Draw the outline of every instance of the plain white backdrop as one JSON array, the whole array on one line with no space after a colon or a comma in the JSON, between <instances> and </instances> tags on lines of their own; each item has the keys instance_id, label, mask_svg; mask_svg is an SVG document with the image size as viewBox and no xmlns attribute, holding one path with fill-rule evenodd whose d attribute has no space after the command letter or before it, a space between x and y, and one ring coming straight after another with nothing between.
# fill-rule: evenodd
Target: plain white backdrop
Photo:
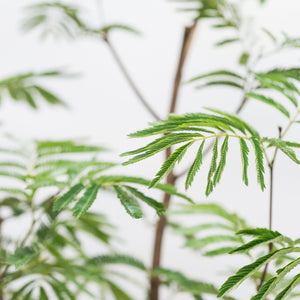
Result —
<instances>
[{"instance_id":1,"label":"plain white backdrop","mask_svg":"<svg viewBox=\"0 0 300 300\"><path fill-rule=\"evenodd\" d=\"M20 29L24 6L39 1L27 0L0 0L0 78L21 72L49 70L64 67L67 71L81 74L75 78L46 81L46 85L62 97L69 104L70 109L42 105L40 110L34 112L25 105L13 103L10 99L2 99L0 114L2 130L24 140L41 139L85 138L89 141L109 147L113 151L109 158L121 162L118 154L144 144L144 140L129 140L126 135L145 126L153 120L140 104L122 76L104 43L96 40L82 39L76 41L52 40L40 41L36 32L24 34ZM190 22L190 16L179 14L171 2L163 0L103 0L103 12L96 0L68 1L83 6L86 18L94 24L103 24L103 14L106 23L123 23L141 30L142 36L136 36L121 32L113 34L112 41L138 85L155 110L162 116L166 116L184 25ZM228 165L225 170L222 182L207 200L204 194L206 163L189 192L196 202L220 203L233 212L237 212L253 226L264 227L268 225L268 188L263 194L256 182L254 162L249 173L250 183L248 189L241 183L239 150L234 143L227 159ZM234 270L248 261L241 257L224 257L211 260L203 258L195 252L182 248L183 240L168 232L165 240L162 260L164 266L178 269L195 278L221 283L230 270ZM274 229L295 238L300 236L299 227L299 180L300 168L280 154L275 171ZM184 81L200 73L223 68L238 70L237 61L241 46L214 47L214 43L229 34L211 29L207 22L199 24L184 73ZM155 213L146 209L146 220L131 220L115 198L106 196L96 202L93 208L107 213L111 221L118 226L124 243L120 250L137 256L149 264L151 260L152 244L154 231L152 225L156 220ZM243 11L248 16L252 16L251 27L256 35L260 27L268 28L278 35L283 30L293 36L300 36L299 21L300 2L296 0L269 0L265 6L259 7L254 0L243 1ZM191 85L183 85L179 98L178 113L197 112L204 106L214 107L231 112L237 107L242 97L241 93L229 88L211 88L198 91ZM260 103L250 102L241 115L264 135L277 135L277 127L286 125L286 120L276 111ZM299 66L300 50L292 50L270 57L257 66L258 71L276 67ZM117 173L132 174L150 178L154 176L163 158L159 155L134 166L119 168ZM239 300L247 300L252 287L245 285L233 293ZM299 127L295 127L289 131L288 139L299 142ZM248 36L243 47L249 47L254 36ZM145 299L139 290L134 290L137 299ZM86 247L97 253L91 241ZM189 299L187 295L179 295L175 299ZM162 299L174 299L166 292ZM183 192L183 181L178 184ZM262 39L262 46L268 42Z\"/></svg>"}]
</instances>

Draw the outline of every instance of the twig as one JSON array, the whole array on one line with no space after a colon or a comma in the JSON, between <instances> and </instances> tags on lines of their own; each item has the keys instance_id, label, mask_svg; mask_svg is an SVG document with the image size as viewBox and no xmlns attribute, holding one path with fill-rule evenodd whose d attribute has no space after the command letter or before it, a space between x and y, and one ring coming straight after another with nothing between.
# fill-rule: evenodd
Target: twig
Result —
<instances>
[{"instance_id":1,"label":"twig","mask_svg":"<svg viewBox=\"0 0 300 300\"><path fill-rule=\"evenodd\" d=\"M147 110L156 120L160 120L161 119L159 116L153 109L140 91L132 78L126 68L115 48L112 44L108 37L107 33L106 35L103 36L103 39L106 43L111 53L120 69L128 83L142 104Z\"/></svg>"}]
</instances>

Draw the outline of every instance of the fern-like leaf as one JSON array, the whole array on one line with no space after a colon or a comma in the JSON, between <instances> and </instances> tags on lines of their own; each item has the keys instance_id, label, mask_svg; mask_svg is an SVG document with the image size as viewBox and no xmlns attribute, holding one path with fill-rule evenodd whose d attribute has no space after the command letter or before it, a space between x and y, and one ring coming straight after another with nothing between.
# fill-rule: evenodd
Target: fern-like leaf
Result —
<instances>
[{"instance_id":1,"label":"fern-like leaf","mask_svg":"<svg viewBox=\"0 0 300 300\"><path fill-rule=\"evenodd\" d=\"M155 186L157 182L159 182L162 177L170 172L171 168L172 169L178 160L178 163L184 155L187 150L193 143L194 142L190 142L176 149L164 163L161 168L159 172L157 173L155 177L152 181L149 187L151 188L151 187Z\"/></svg>"},{"instance_id":2,"label":"fern-like leaf","mask_svg":"<svg viewBox=\"0 0 300 300\"><path fill-rule=\"evenodd\" d=\"M265 188L264 178L264 174L265 170L264 171L263 156L263 152L262 150L259 142L256 138L252 137L251 140L254 147L255 154L256 160L257 178L258 182L260 185L262 190L266 189Z\"/></svg>"},{"instance_id":3,"label":"fern-like leaf","mask_svg":"<svg viewBox=\"0 0 300 300\"><path fill-rule=\"evenodd\" d=\"M191 186L192 183L196 174L199 170L202 163L203 151L205 140L203 140L199 148L195 159L187 174L185 185L185 189L187 190L189 186Z\"/></svg>"},{"instance_id":4,"label":"fern-like leaf","mask_svg":"<svg viewBox=\"0 0 300 300\"><path fill-rule=\"evenodd\" d=\"M93 185L88 188L87 188L84 194L77 202L73 209L73 215L77 217L80 217L87 212L87 211L96 199L98 191L100 187L100 185L96 184L91 184Z\"/></svg>"},{"instance_id":5,"label":"fern-like leaf","mask_svg":"<svg viewBox=\"0 0 300 300\"><path fill-rule=\"evenodd\" d=\"M84 186L80 183L75 185L71 188L71 189L55 201L53 207L53 211L58 211L68 206L74 199L84 188Z\"/></svg>"},{"instance_id":6,"label":"fern-like leaf","mask_svg":"<svg viewBox=\"0 0 300 300\"><path fill-rule=\"evenodd\" d=\"M119 199L120 199L121 203L124 207L127 213L132 217L136 219L138 219L142 217L143 215L143 213L136 200L131 196L124 190L121 187L117 186L113 186L116 192Z\"/></svg>"}]
</instances>

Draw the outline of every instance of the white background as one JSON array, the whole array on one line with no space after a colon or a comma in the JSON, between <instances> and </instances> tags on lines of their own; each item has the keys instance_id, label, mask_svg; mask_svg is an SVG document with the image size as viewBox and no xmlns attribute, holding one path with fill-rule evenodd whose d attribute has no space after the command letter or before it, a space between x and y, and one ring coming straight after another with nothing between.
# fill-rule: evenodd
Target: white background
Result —
<instances>
[{"instance_id":1,"label":"white background","mask_svg":"<svg viewBox=\"0 0 300 300\"><path fill-rule=\"evenodd\" d=\"M144 140L131 140L125 135L143 127L153 120L140 104L120 73L105 44L99 40L85 39L70 42L61 40L39 40L37 32L24 35L20 29L23 7L36 1L29 0L0 0L0 77L4 78L16 73L45 70L64 67L69 71L82 74L76 78L46 81L46 85L62 97L72 109L43 105L39 111L33 111L25 105L13 103L10 99L3 99L0 114L3 129L23 139L51 139L87 137L89 141L109 147L113 150L112 159L119 162L118 154L144 144ZM124 23L137 28L143 33L140 37L124 33L113 33L112 41L139 86L155 110L162 116L166 116L184 25L189 23L190 17L181 15L175 11L175 5L165 0L106 0L103 5L106 23ZM248 189L242 184L240 154L234 144L227 159L228 165L224 173L222 182L207 200L204 194L206 162L189 193L198 203L206 201L221 204L245 218L251 226L266 227L268 222L268 188L263 194L257 186L253 156L249 174L250 182ZM195 278L221 283L228 268L235 269L248 260L236 257L225 257L209 260L192 251L182 248L183 240L173 236L168 230L162 260L164 266L178 269ZM279 155L275 171L275 192L274 229L295 238L299 236L299 168L287 158ZM229 32L213 31L206 21L199 25L184 73L184 80L201 73L223 68L238 70L237 57L241 50L240 46L228 46L216 49L213 45L223 37L230 37ZM133 220L126 214L115 198L100 198L93 208L107 213L112 222L116 223L125 242L122 251L133 254L150 264L151 258L154 224L156 217L152 211L146 211L146 222ZM245 1L244 14L253 16L253 31L263 26L278 34L283 30L293 36L300 36L299 23L300 2L296 0L271 0L262 8L255 5L252 1ZM200 111L203 106L215 107L231 112L239 105L242 94L229 88L211 88L199 91L195 90L193 85L184 85L180 93L178 113ZM286 126L287 122L279 112L260 103L250 102L241 115L264 135L277 136L277 126ZM257 71L275 67L299 66L299 50L293 50L269 57L257 66ZM162 157L158 156L133 166L119 169L119 173L133 174L151 178L158 169ZM96 0L70 1L85 6L84 16L95 24L103 24L103 13ZM244 285L234 293L241 300L249 299L249 291L254 291ZM299 129L296 125L288 135L290 140L299 141ZM139 291L134 291L137 299L144 299ZM176 299L189 299L188 295L179 295ZM167 293L161 299L175 299ZM244 47L248 47L247 38Z\"/></svg>"}]
</instances>

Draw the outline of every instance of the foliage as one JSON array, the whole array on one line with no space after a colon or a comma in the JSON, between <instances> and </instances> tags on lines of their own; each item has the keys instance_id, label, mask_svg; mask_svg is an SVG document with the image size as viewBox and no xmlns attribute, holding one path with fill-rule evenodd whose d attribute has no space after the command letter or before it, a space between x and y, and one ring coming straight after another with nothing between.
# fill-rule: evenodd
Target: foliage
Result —
<instances>
[{"instance_id":1,"label":"foliage","mask_svg":"<svg viewBox=\"0 0 300 300\"><path fill-rule=\"evenodd\" d=\"M114 166L116 164L97 160L97 153L104 148L67 141L35 141L33 153L17 147L13 148L1 149L2 158L0 176L8 180L10 186L0 188L2 194L0 202L2 207L7 209L7 215L4 222L12 218L28 217L32 219L28 230L22 241L7 238L2 235L1 268L1 288L5 287L7 297L11 299L25 299L33 295L42 299L74 299L83 293L91 297L97 297L87 288L86 284L96 283L105 292L106 290L117 299L132 299L120 285L118 280L124 277L110 269L111 264L124 264L145 272L147 268L136 259L119 254L100 255L91 259L85 248L83 236L90 234L98 244L105 245L107 252L111 247L114 239L113 234L114 228L101 213L87 212L79 219L72 218L69 210L65 209L62 213L53 211L53 204L57 204L59 199L59 191L71 185L74 180L87 180ZM50 196L41 196L41 190L47 187L52 187ZM14 283L22 277L22 286L17 289ZM68 201L73 201L70 192ZM88 201L83 205L89 205Z\"/></svg>"},{"instance_id":2,"label":"foliage","mask_svg":"<svg viewBox=\"0 0 300 300\"><path fill-rule=\"evenodd\" d=\"M202 159L204 144L206 140L213 139L214 143L212 154L210 167L208 173L207 180L206 195L210 195L215 185L219 182L226 163L226 156L228 149L228 141L235 139L240 141L241 147L240 147L243 166L242 175L245 184L248 184L248 177L247 173L249 145L251 145L256 158L257 179L263 191L265 187L264 180L264 174L263 153L265 148L274 146L290 157L294 161L299 164L299 162L292 148L288 147L293 144L279 139L262 138L258 131L237 116L226 113L213 109L208 109L216 114L198 113L192 113L181 116L171 115L169 119L151 124L149 128L130 134L130 137L138 138L164 134L163 136L138 149L124 153L123 156L134 156L123 164L125 165L135 163L154 155L162 151L167 148L184 142L184 146L179 147L164 163L149 186L152 187L156 185L158 181L174 167L175 163L180 161L186 152L194 143L201 142L197 155L193 163L188 172L186 180L186 189L190 186L196 173L199 169ZM218 144L220 138L224 138L220 150Z\"/></svg>"},{"instance_id":3,"label":"foliage","mask_svg":"<svg viewBox=\"0 0 300 300\"><path fill-rule=\"evenodd\" d=\"M52 105L57 104L61 104L65 105L63 101L57 96L46 88L40 85L38 82L41 79L53 78L60 77L64 75L60 70L55 70L39 73L33 73L33 72L15 75L15 76L3 79L0 82L0 100L8 94L10 98L16 101L23 101L36 110L38 108L37 101L43 100Z\"/></svg>"},{"instance_id":4,"label":"foliage","mask_svg":"<svg viewBox=\"0 0 300 300\"><path fill-rule=\"evenodd\" d=\"M233 300L228 294L230 290L249 278L256 284L257 292L251 300L266 299L270 294L276 300L300 296L295 288L300 282L300 274L289 273L300 263L298 241L270 229L250 228L245 220L216 204L196 204L186 195L178 192L175 185L159 183L164 176L171 175L177 179L173 169L196 147L194 158L187 171L185 183L186 190L191 186L204 161L206 154L211 152L209 167L207 174L206 196L210 194L221 180L225 167L231 163L227 157L233 141L239 143L241 162L241 177L246 186L249 182L248 166L255 163L258 183L265 190L265 174L268 170L272 175L276 155L280 151L294 162L300 164L294 149L300 148L298 141L287 141L285 136L290 127L299 121L300 110L298 106L300 69L296 67L278 67L265 70L257 69L257 63L268 56L286 49L299 47L299 38L283 33L278 36L269 30L261 27L261 31L272 43L271 53L253 53L243 46L246 37L242 35L243 18L238 5L231 1L221 0L175 0L180 6L180 11L193 13L193 24L208 21L212 27L220 32L221 39L216 42L216 46L221 47L237 43L242 49L238 56L239 71L218 69L192 77L186 84L196 84L197 89L220 86L225 86L239 90L242 95L242 101L234 114L207 107L206 112L195 112L182 115L172 115L130 135L135 138L156 136L153 142L122 155L131 157L124 165L135 163L161 152L173 149L152 180L134 176L117 175L110 170L118 164L98 159L104 148L72 141L35 141L29 148L21 146L1 148L0 175L4 182L0 189L0 227L8 221L26 217L31 222L23 239L16 239L0 233L1 252L0 294L11 299L75 299L85 297L106 299L107 293L115 299L126 300L134 299L120 283L125 279L126 284L139 281L117 268L123 265L136 270L168 287L175 287L177 293L188 294L198 300L210 295ZM245 254L252 262L238 270L235 275L228 278L220 289L213 284L190 278L177 270L160 267L150 268L137 258L114 251L115 229L103 214L89 210L98 197L104 205L107 192L111 192L133 219L143 218L142 202L156 211L161 221L172 227L174 232L184 237L186 248L192 248L208 258L228 254ZM137 34L138 30L126 25L117 23L91 26L82 9L61 1L35 3L27 8L23 26L24 31L40 30L42 38L48 36L71 38L92 37L106 42L135 92L140 95L108 38L111 33L117 30ZM51 72L22 74L0 81L0 95L23 101L36 109L41 98L51 104L63 104L61 99L38 83L39 80L64 75L60 70ZM261 136L258 130L237 115L250 100L274 109L288 120L287 126L276 136ZM160 202L153 198L150 191L144 192L148 186L168 195L176 196L191 203L168 210L168 201ZM85 244L85 235L90 235L106 251L91 255ZM176 217L181 215L189 218L196 217L197 224L188 227L180 224ZM183 46L179 66L183 63L187 51ZM267 268L271 263L277 270L275 275ZM250 153L254 154L255 162L249 159Z\"/></svg>"},{"instance_id":5,"label":"foliage","mask_svg":"<svg viewBox=\"0 0 300 300\"><path fill-rule=\"evenodd\" d=\"M45 2L32 5L26 8L26 16L21 27L27 32L32 30L42 28L41 36L43 38L48 36L68 38L74 39L82 36L101 37L105 38L107 34L113 31L123 31L131 33L138 34L138 30L123 24L112 24L106 25L100 28L94 28L88 25L82 16L80 8L72 5L53 1L55 2Z\"/></svg>"},{"instance_id":6,"label":"foliage","mask_svg":"<svg viewBox=\"0 0 300 300\"><path fill-rule=\"evenodd\" d=\"M201 252L202 255L209 257L217 256L227 254L239 245L244 243L243 238L234 234L237 232L248 227L245 221L234 213L230 213L218 204L197 204L193 205L181 205L178 209L168 210L168 215L171 217L170 224L174 229L174 234L181 235L186 239L185 247L191 248ZM197 222L196 225L189 226L185 226L175 221L173 223L171 219L177 216L185 216L190 219L194 216Z\"/></svg>"},{"instance_id":7,"label":"foliage","mask_svg":"<svg viewBox=\"0 0 300 300\"><path fill-rule=\"evenodd\" d=\"M268 295L272 294L276 295L275 299L277 300L286 298L299 283L299 274L292 276L291 278L287 277L292 270L300 263L299 257L294 257L300 250L300 248L296 246L297 242L277 232L265 229L258 228L256 229L246 229L240 231L236 234L241 235L254 237L254 239L240 247L232 251L232 253L243 253L255 248L267 245L269 249L269 244L272 243L271 250L268 254L259 256L254 262L239 269L236 274L228 278L221 288L218 297L222 296L233 288L241 283L258 270L270 263L276 262L276 259L280 258L284 266L276 270L276 275L271 277L262 285L260 287L256 295L251 298L253 300L265 299Z\"/></svg>"}]
</instances>

